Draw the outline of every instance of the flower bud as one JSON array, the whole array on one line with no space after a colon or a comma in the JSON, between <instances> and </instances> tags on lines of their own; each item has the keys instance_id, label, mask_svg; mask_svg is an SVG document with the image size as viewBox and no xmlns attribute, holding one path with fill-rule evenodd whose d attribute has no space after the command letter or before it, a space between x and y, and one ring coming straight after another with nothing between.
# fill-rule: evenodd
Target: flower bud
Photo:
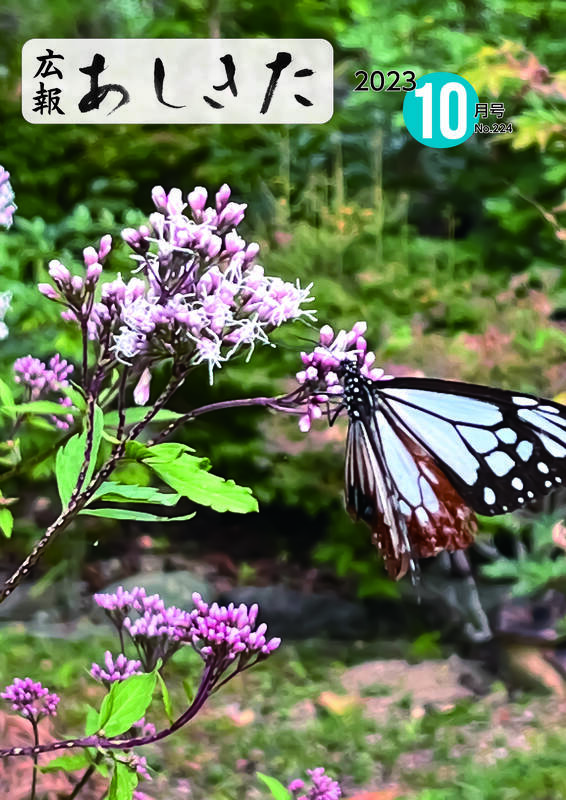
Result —
<instances>
[{"instance_id":1,"label":"flower bud","mask_svg":"<svg viewBox=\"0 0 566 800\"><path fill-rule=\"evenodd\" d=\"M230 231L225 238L225 244L224 249L226 253L232 255L244 249L245 245L244 239L239 236L236 231Z\"/></svg>"},{"instance_id":2,"label":"flower bud","mask_svg":"<svg viewBox=\"0 0 566 800\"><path fill-rule=\"evenodd\" d=\"M332 328L328 325L324 325L320 330L320 337L319 341L322 346L329 346L334 338L334 333Z\"/></svg>"},{"instance_id":3,"label":"flower bud","mask_svg":"<svg viewBox=\"0 0 566 800\"><path fill-rule=\"evenodd\" d=\"M206 247L206 255L210 258L214 258L220 251L222 247L222 241L220 237L215 235L211 235Z\"/></svg>"},{"instance_id":4,"label":"flower bud","mask_svg":"<svg viewBox=\"0 0 566 800\"><path fill-rule=\"evenodd\" d=\"M94 247L90 246L83 249L83 257L85 266L89 267L90 266L98 261L98 254Z\"/></svg>"},{"instance_id":5,"label":"flower bud","mask_svg":"<svg viewBox=\"0 0 566 800\"><path fill-rule=\"evenodd\" d=\"M39 283L38 286L38 290L46 297L51 300L56 300L60 299L60 296L52 286L51 284L45 283Z\"/></svg>"},{"instance_id":6,"label":"flower bud","mask_svg":"<svg viewBox=\"0 0 566 800\"><path fill-rule=\"evenodd\" d=\"M196 186L193 191L188 194L188 199L189 205L194 214L197 215L203 210L206 204L208 195L207 190L201 186Z\"/></svg>"},{"instance_id":7,"label":"flower bud","mask_svg":"<svg viewBox=\"0 0 566 800\"><path fill-rule=\"evenodd\" d=\"M247 208L247 204L238 204L230 201L225 207L219 216L218 222L218 226L223 228L236 227L243 219L245 215L245 209Z\"/></svg>"},{"instance_id":8,"label":"flower bud","mask_svg":"<svg viewBox=\"0 0 566 800\"><path fill-rule=\"evenodd\" d=\"M168 195L166 209L170 216L181 214L186 205L183 201L181 190L178 188L172 188Z\"/></svg>"},{"instance_id":9,"label":"flower bud","mask_svg":"<svg viewBox=\"0 0 566 800\"><path fill-rule=\"evenodd\" d=\"M220 188L215 197L216 205L216 211L220 214L224 209L230 197L231 193L231 189L227 184L223 184Z\"/></svg>"},{"instance_id":10,"label":"flower bud","mask_svg":"<svg viewBox=\"0 0 566 800\"><path fill-rule=\"evenodd\" d=\"M54 259L49 262L49 274L52 278L55 281L62 287L68 285L71 279L71 275L68 269L58 260Z\"/></svg>"},{"instance_id":11,"label":"flower bud","mask_svg":"<svg viewBox=\"0 0 566 800\"><path fill-rule=\"evenodd\" d=\"M158 185L158 186L153 187L151 194L153 203L158 211L163 212L167 211L167 195L163 187Z\"/></svg>"},{"instance_id":12,"label":"flower bud","mask_svg":"<svg viewBox=\"0 0 566 800\"><path fill-rule=\"evenodd\" d=\"M149 368L145 368L134 390L133 397L134 395L134 401L137 405L144 406L148 401L150 392L151 374Z\"/></svg>"},{"instance_id":13,"label":"flower bud","mask_svg":"<svg viewBox=\"0 0 566 800\"><path fill-rule=\"evenodd\" d=\"M255 259L259 252L260 248L259 244L255 242L251 242L247 247L245 253L245 257L244 259L246 264L251 263Z\"/></svg>"},{"instance_id":14,"label":"flower bud","mask_svg":"<svg viewBox=\"0 0 566 800\"><path fill-rule=\"evenodd\" d=\"M101 239L99 244L98 259L102 263L109 253L112 247L112 236L109 234L105 234Z\"/></svg>"},{"instance_id":15,"label":"flower bud","mask_svg":"<svg viewBox=\"0 0 566 800\"><path fill-rule=\"evenodd\" d=\"M95 284L98 280L101 274L102 270L102 266L99 262L95 262L88 267L86 274L86 279L87 283L91 284Z\"/></svg>"}]
</instances>

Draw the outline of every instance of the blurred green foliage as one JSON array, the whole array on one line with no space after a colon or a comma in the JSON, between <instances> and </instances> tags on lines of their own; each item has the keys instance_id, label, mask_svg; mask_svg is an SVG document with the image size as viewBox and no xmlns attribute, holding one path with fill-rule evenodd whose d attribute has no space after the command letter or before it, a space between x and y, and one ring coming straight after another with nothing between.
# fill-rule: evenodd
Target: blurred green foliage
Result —
<instances>
[{"instance_id":1,"label":"blurred green foliage","mask_svg":"<svg viewBox=\"0 0 566 800\"><path fill-rule=\"evenodd\" d=\"M320 320L341 328L366 318L371 342L386 369L481 381L553 395L566 389L565 345L566 281L563 275L566 118L561 31L566 21L566 2L457 1L401 0L395 4L356 0L300 0L280 5L276 15L267 0L175 0L171 3L109 0L95 4L6 0L0 13L1 162L11 173L19 210L14 229L0 237L3 283L14 292L13 309L6 319L13 333L1 346L0 375L7 379L14 358L29 352L44 358L56 351L77 362L77 339L70 328L58 325L56 308L39 296L33 284L46 278L45 264L55 256L69 264L104 233L137 223L150 209L149 191L157 183L189 190L201 183L213 191L225 180L233 187L234 198L250 205L244 235L261 243L260 260L272 275L314 283ZM20 48L29 37L62 37L324 37L334 44L336 67L336 107L333 119L323 126L33 126L22 120L19 105ZM342 427L320 428L306 439L296 431L296 421L246 409L204 418L184 432L186 442L210 456L218 472L252 487L265 508L301 508L310 541L319 543L318 559L333 561L341 575L356 575L362 595L389 590L369 551L366 528L353 526L341 511ZM442 69L468 75L482 99L503 101L516 133L505 137L475 137L453 150L428 150L410 138L402 123L399 95L351 93L358 68L412 69L419 75ZM178 411L209 401L284 391L299 365L299 351L316 338L316 331L296 326L279 334L280 349L256 352L250 364L230 364L209 387L204 373L174 400ZM264 519L283 550L295 534L275 512ZM22 431L22 451L29 458L47 434ZM126 248L114 254L110 269L128 271ZM35 480L48 478L45 464L32 473Z\"/></svg>"}]
</instances>

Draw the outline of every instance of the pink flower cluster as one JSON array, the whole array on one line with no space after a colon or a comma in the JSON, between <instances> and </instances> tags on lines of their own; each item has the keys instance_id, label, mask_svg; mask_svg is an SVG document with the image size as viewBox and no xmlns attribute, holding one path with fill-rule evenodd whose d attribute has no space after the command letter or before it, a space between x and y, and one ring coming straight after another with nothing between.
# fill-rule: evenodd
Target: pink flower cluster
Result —
<instances>
[{"instance_id":1,"label":"pink flower cluster","mask_svg":"<svg viewBox=\"0 0 566 800\"><path fill-rule=\"evenodd\" d=\"M239 352L246 351L249 358L257 343L269 344L269 333L285 322L302 317L312 319L315 313L302 307L311 301L310 289L266 275L263 267L254 262L260 249L258 243L247 244L235 229L244 217L246 205L229 201L231 190L225 183L216 194L213 205L207 207L208 195L204 187L197 187L184 198L179 188L167 192L160 186L153 188L152 197L156 210L142 227L122 230L122 238L132 247L137 275L125 281L120 274L115 280L103 284L94 296L102 262L110 247L105 236L98 251L88 247L85 251L86 279L73 275L58 261L51 261L49 272L58 290L47 284L40 284L40 290L49 298L65 304L64 318L87 327L89 337L126 364L135 365L141 376L135 400L142 405L149 398L150 368L157 361L171 357L187 366L208 363L211 382L213 370Z\"/></svg>"},{"instance_id":2,"label":"pink flower cluster","mask_svg":"<svg viewBox=\"0 0 566 800\"><path fill-rule=\"evenodd\" d=\"M95 603L105 610L122 635L126 634L135 646L144 671L151 671L160 659L164 664L182 644L191 622L189 613L173 606L167 608L159 595L147 595L144 587L135 587L129 592L120 587L114 594L94 594Z\"/></svg>"},{"instance_id":3,"label":"pink flower cluster","mask_svg":"<svg viewBox=\"0 0 566 800\"><path fill-rule=\"evenodd\" d=\"M296 779L289 784L288 789L294 796L298 800L338 800L342 795L341 789L338 783L325 774L325 769L320 767L305 771L312 778L312 785L306 794L298 795L298 792L304 789L305 783L300 779Z\"/></svg>"},{"instance_id":4,"label":"pink flower cluster","mask_svg":"<svg viewBox=\"0 0 566 800\"><path fill-rule=\"evenodd\" d=\"M122 652L114 659L110 651L105 651L104 667L93 662L90 673L94 678L108 684L124 680L129 677L136 674L141 674L141 661L128 659Z\"/></svg>"},{"instance_id":5,"label":"pink flower cluster","mask_svg":"<svg viewBox=\"0 0 566 800\"><path fill-rule=\"evenodd\" d=\"M310 353L302 352L301 359L305 368L296 374L297 380L308 396L306 413L299 420L300 431L308 432L313 421L321 417L323 406L326 406L331 398L342 394L343 390L339 367L345 361L354 361L358 365L361 375L373 381L389 379L383 370L373 366L376 358L375 354L367 349L367 342L364 336L368 326L365 322L361 321L355 323L350 331L341 330L336 334L328 324L320 329L319 344Z\"/></svg>"},{"instance_id":6,"label":"pink flower cluster","mask_svg":"<svg viewBox=\"0 0 566 800\"><path fill-rule=\"evenodd\" d=\"M266 657L279 647L281 640L277 637L266 640L267 625L263 623L256 627L258 608L257 603L248 608L244 603L235 608L233 602L226 607L214 603L210 605L205 602L198 593L193 593L192 598L196 608L190 614L192 625L188 635L189 640L205 661L212 657L219 657L231 662L242 655L248 656L257 655Z\"/></svg>"},{"instance_id":7,"label":"pink flower cluster","mask_svg":"<svg viewBox=\"0 0 566 800\"><path fill-rule=\"evenodd\" d=\"M37 722L42 716L55 716L60 699L57 694L52 693L39 682L34 682L30 677L24 678L15 678L12 684L6 687L0 696L12 704L12 709L19 712L23 716Z\"/></svg>"},{"instance_id":8,"label":"pink flower cluster","mask_svg":"<svg viewBox=\"0 0 566 800\"><path fill-rule=\"evenodd\" d=\"M64 407L72 407L72 400L66 395L61 396L62 392L70 386L68 378L73 371L73 366L57 354L52 357L47 365L39 359L29 355L25 357L18 358L14 363L15 382L27 388L29 400L34 401L41 399L49 399L49 394L57 395L57 402ZM62 417L54 416L50 417L58 428L64 430L68 429L73 420L72 414L67 414Z\"/></svg>"},{"instance_id":9,"label":"pink flower cluster","mask_svg":"<svg viewBox=\"0 0 566 800\"><path fill-rule=\"evenodd\" d=\"M159 658L164 664L183 643L192 645L205 661L214 660L225 665L239 658L246 660L253 656L265 658L280 646L280 638L267 639L265 622L257 626L258 606L253 604L250 608L242 604L236 608L232 603L227 607L206 603L198 593L193 594L194 609L190 612L174 607L166 607L159 595L147 596L143 587L135 587L129 592L120 587L114 594L98 594L94 596L95 602L104 609L122 635L126 634L134 644L139 655L143 670L148 671L154 668ZM118 661L113 660L111 654L107 652L105 676L101 674L104 669L93 664L97 676L107 681L117 669ZM124 658L123 665L129 664L132 670L136 662L129 662Z\"/></svg>"},{"instance_id":10,"label":"pink flower cluster","mask_svg":"<svg viewBox=\"0 0 566 800\"><path fill-rule=\"evenodd\" d=\"M0 226L7 228L11 227L13 220L13 216L17 208L14 202L14 193L10 183L10 174L0 165Z\"/></svg>"}]
</instances>

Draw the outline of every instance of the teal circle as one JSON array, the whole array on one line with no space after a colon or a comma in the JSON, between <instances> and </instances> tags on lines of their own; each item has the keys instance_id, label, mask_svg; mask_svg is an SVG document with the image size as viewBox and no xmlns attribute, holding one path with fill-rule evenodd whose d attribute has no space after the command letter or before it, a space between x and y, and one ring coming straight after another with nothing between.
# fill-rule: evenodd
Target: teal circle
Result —
<instances>
[{"instance_id":1,"label":"teal circle","mask_svg":"<svg viewBox=\"0 0 566 800\"><path fill-rule=\"evenodd\" d=\"M464 143L473 133L479 117L476 113L476 105L479 101L478 96L473 86L466 80L455 73L437 72L420 77L416 82L416 89L406 94L403 105L403 118L409 133L419 142L432 148L449 148ZM417 96L419 89L422 94Z\"/></svg>"}]
</instances>

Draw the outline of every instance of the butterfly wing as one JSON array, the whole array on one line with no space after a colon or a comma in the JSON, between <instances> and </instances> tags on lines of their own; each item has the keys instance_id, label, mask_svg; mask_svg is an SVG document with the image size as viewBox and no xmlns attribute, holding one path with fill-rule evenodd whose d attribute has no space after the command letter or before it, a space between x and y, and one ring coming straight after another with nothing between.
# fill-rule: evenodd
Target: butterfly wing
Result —
<instances>
[{"instance_id":1,"label":"butterfly wing","mask_svg":"<svg viewBox=\"0 0 566 800\"><path fill-rule=\"evenodd\" d=\"M478 513L489 515L501 514L518 508L566 481L566 407L529 395L482 386L434 379L399 378L384 382L375 390L385 417L402 432L414 439L465 502Z\"/></svg>"},{"instance_id":2,"label":"butterfly wing","mask_svg":"<svg viewBox=\"0 0 566 800\"><path fill-rule=\"evenodd\" d=\"M401 515L398 506L399 500L396 488L389 476L379 438L369 436L367 427L361 420L350 423L347 439L345 463L345 496L346 506L353 519L366 521L372 531L372 540L382 553L389 573L392 577L398 578L405 574L409 566L410 558L410 550L406 524Z\"/></svg>"},{"instance_id":3,"label":"butterfly wing","mask_svg":"<svg viewBox=\"0 0 566 800\"><path fill-rule=\"evenodd\" d=\"M409 435L382 411L378 400L371 413L361 413L359 418L352 420L348 432L345 468L346 506L355 519L363 519L371 528L374 542L383 555L389 575L399 580L410 568L415 568L414 559L432 556L444 549L450 551L467 547L471 542L476 529L475 516L428 453Z\"/></svg>"}]
</instances>

